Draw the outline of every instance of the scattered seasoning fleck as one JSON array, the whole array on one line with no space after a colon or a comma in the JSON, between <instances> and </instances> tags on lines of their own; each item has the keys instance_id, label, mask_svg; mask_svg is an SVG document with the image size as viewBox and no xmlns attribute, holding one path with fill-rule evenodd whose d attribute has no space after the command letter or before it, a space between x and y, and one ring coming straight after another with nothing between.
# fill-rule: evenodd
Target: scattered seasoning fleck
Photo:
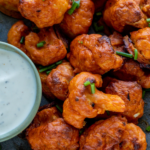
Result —
<instances>
[{"instance_id":1,"label":"scattered seasoning fleck","mask_svg":"<svg viewBox=\"0 0 150 150\"><path fill-rule=\"evenodd\" d=\"M107 115L109 116L110 114L110 112L106 110Z\"/></svg>"},{"instance_id":2,"label":"scattered seasoning fleck","mask_svg":"<svg viewBox=\"0 0 150 150\"><path fill-rule=\"evenodd\" d=\"M146 129L146 131L150 132L150 127L149 125Z\"/></svg>"}]
</instances>

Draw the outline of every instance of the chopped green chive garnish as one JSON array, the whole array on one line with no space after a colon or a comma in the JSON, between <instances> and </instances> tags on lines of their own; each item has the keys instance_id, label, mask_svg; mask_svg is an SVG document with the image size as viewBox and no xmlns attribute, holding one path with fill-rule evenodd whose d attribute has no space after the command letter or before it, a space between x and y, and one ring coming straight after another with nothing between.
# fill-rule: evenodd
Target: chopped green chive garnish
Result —
<instances>
[{"instance_id":1,"label":"chopped green chive garnish","mask_svg":"<svg viewBox=\"0 0 150 150\"><path fill-rule=\"evenodd\" d=\"M38 48L43 47L46 42L44 41L42 41L38 43L37 46Z\"/></svg>"},{"instance_id":2,"label":"chopped green chive garnish","mask_svg":"<svg viewBox=\"0 0 150 150\"><path fill-rule=\"evenodd\" d=\"M40 29L36 26L31 28L33 29L31 30L35 30Z\"/></svg>"},{"instance_id":3,"label":"chopped green chive garnish","mask_svg":"<svg viewBox=\"0 0 150 150\"><path fill-rule=\"evenodd\" d=\"M78 43L83 44L83 41L78 41Z\"/></svg>"},{"instance_id":4,"label":"chopped green chive garnish","mask_svg":"<svg viewBox=\"0 0 150 150\"><path fill-rule=\"evenodd\" d=\"M146 91L143 91L142 94L142 98L144 98Z\"/></svg>"},{"instance_id":5,"label":"chopped green chive garnish","mask_svg":"<svg viewBox=\"0 0 150 150\"><path fill-rule=\"evenodd\" d=\"M62 63L64 61L61 60L57 62L56 61L56 65L58 65Z\"/></svg>"},{"instance_id":6,"label":"chopped green chive garnish","mask_svg":"<svg viewBox=\"0 0 150 150\"><path fill-rule=\"evenodd\" d=\"M48 71L45 73L49 74L50 73L52 69L57 68L55 67L63 62L61 59L60 61L59 61L54 64L47 66L39 66L40 71L39 69L39 71L40 73L46 71Z\"/></svg>"},{"instance_id":7,"label":"chopped green chive garnish","mask_svg":"<svg viewBox=\"0 0 150 150\"><path fill-rule=\"evenodd\" d=\"M93 25L95 32L99 32L103 30L104 28L104 26L98 26L96 21L95 23L94 21Z\"/></svg>"},{"instance_id":8,"label":"chopped green chive garnish","mask_svg":"<svg viewBox=\"0 0 150 150\"><path fill-rule=\"evenodd\" d=\"M56 106L56 107L62 114L63 110L57 105Z\"/></svg>"},{"instance_id":9,"label":"chopped green chive garnish","mask_svg":"<svg viewBox=\"0 0 150 150\"><path fill-rule=\"evenodd\" d=\"M148 23L148 27L150 27L150 23Z\"/></svg>"},{"instance_id":10,"label":"chopped green chive garnish","mask_svg":"<svg viewBox=\"0 0 150 150\"><path fill-rule=\"evenodd\" d=\"M146 129L146 131L148 131L149 133L150 129L150 127L149 125Z\"/></svg>"},{"instance_id":11,"label":"chopped green chive garnish","mask_svg":"<svg viewBox=\"0 0 150 150\"><path fill-rule=\"evenodd\" d=\"M96 15L97 16L101 16L103 14L101 12L97 12Z\"/></svg>"},{"instance_id":12,"label":"chopped green chive garnish","mask_svg":"<svg viewBox=\"0 0 150 150\"><path fill-rule=\"evenodd\" d=\"M91 86L91 93L94 94L95 92L95 83L92 83Z\"/></svg>"},{"instance_id":13,"label":"chopped green chive garnish","mask_svg":"<svg viewBox=\"0 0 150 150\"><path fill-rule=\"evenodd\" d=\"M44 66L39 66L39 70L40 69L44 68Z\"/></svg>"},{"instance_id":14,"label":"chopped green chive garnish","mask_svg":"<svg viewBox=\"0 0 150 150\"><path fill-rule=\"evenodd\" d=\"M41 31L40 30L37 26L33 27L32 28L33 32L37 33Z\"/></svg>"},{"instance_id":15,"label":"chopped green chive garnish","mask_svg":"<svg viewBox=\"0 0 150 150\"><path fill-rule=\"evenodd\" d=\"M84 86L87 86L91 84L90 81L86 81L84 84Z\"/></svg>"},{"instance_id":16,"label":"chopped green chive garnish","mask_svg":"<svg viewBox=\"0 0 150 150\"><path fill-rule=\"evenodd\" d=\"M146 91L150 91L150 87L149 89L143 89Z\"/></svg>"},{"instance_id":17,"label":"chopped green chive garnish","mask_svg":"<svg viewBox=\"0 0 150 150\"><path fill-rule=\"evenodd\" d=\"M80 7L80 0L77 1L73 0L72 7L69 9L68 14L71 15L72 15L75 9Z\"/></svg>"},{"instance_id":18,"label":"chopped green chive garnish","mask_svg":"<svg viewBox=\"0 0 150 150\"><path fill-rule=\"evenodd\" d=\"M106 110L107 115L109 116L110 114L110 112Z\"/></svg>"},{"instance_id":19,"label":"chopped green chive garnish","mask_svg":"<svg viewBox=\"0 0 150 150\"><path fill-rule=\"evenodd\" d=\"M149 22L150 22L150 18L147 18L146 21Z\"/></svg>"},{"instance_id":20,"label":"chopped green chive garnish","mask_svg":"<svg viewBox=\"0 0 150 150\"><path fill-rule=\"evenodd\" d=\"M134 49L134 60L137 60L138 54L138 53L137 49Z\"/></svg>"},{"instance_id":21,"label":"chopped green chive garnish","mask_svg":"<svg viewBox=\"0 0 150 150\"><path fill-rule=\"evenodd\" d=\"M117 53L118 55L130 58L133 58L133 55L131 54L118 51L116 51L116 55Z\"/></svg>"},{"instance_id":22,"label":"chopped green chive garnish","mask_svg":"<svg viewBox=\"0 0 150 150\"><path fill-rule=\"evenodd\" d=\"M81 135L84 131L82 128L79 132L79 135Z\"/></svg>"},{"instance_id":23,"label":"chopped green chive garnish","mask_svg":"<svg viewBox=\"0 0 150 150\"><path fill-rule=\"evenodd\" d=\"M23 44L25 39L25 37L23 35L20 40L20 43Z\"/></svg>"},{"instance_id":24,"label":"chopped green chive garnish","mask_svg":"<svg viewBox=\"0 0 150 150\"><path fill-rule=\"evenodd\" d=\"M57 66L54 64L52 64L52 65L45 67L39 70L40 73L48 70L51 70Z\"/></svg>"},{"instance_id":25,"label":"chopped green chive garnish","mask_svg":"<svg viewBox=\"0 0 150 150\"><path fill-rule=\"evenodd\" d=\"M49 74L52 70L48 71L46 73L48 76Z\"/></svg>"}]
</instances>

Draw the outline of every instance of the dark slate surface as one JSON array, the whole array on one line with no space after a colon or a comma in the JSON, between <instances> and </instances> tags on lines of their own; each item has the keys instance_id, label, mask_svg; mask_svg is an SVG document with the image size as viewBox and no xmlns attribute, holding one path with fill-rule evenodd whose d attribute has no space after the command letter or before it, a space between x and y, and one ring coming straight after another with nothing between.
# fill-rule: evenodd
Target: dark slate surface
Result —
<instances>
[{"instance_id":1,"label":"dark slate surface","mask_svg":"<svg viewBox=\"0 0 150 150\"><path fill-rule=\"evenodd\" d=\"M150 92L147 92L144 98L145 104L145 111L144 115L139 121L139 126L141 127L146 134L147 138L147 144L148 142L147 150L150 150L150 133L146 132L145 131L145 130L147 126L146 121L150 126ZM2 149L0 150L31 150L30 146L29 145L26 140L24 140L18 137L16 137L8 141L0 143L2 147ZM7 42L7 34L12 25L18 20L9 17L5 15L0 12L0 41ZM42 99L41 105L44 105L48 103L48 102L43 96ZM90 29L90 33L91 32L94 30Z\"/></svg>"}]
</instances>

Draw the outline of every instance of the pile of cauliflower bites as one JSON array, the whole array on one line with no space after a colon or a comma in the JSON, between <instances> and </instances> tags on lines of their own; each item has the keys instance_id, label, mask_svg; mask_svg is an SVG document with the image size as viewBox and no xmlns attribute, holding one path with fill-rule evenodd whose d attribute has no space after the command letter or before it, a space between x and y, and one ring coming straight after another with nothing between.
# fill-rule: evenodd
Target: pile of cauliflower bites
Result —
<instances>
[{"instance_id":1,"label":"pile of cauliflower bites","mask_svg":"<svg viewBox=\"0 0 150 150\"><path fill-rule=\"evenodd\" d=\"M143 117L144 109L144 101L143 99L145 91L150 88L150 1L140 0L19 0L0 0L0 8L3 8L2 12L17 18L22 18L11 27L8 34L8 43L17 47L22 51L35 63L41 79L43 95L50 101L60 102L63 106L45 107L38 112L33 121L26 130L26 138L33 150L146 150L147 147L146 136L140 127L137 126L139 118ZM15 12L13 16L11 12Z\"/></svg>"}]
</instances>

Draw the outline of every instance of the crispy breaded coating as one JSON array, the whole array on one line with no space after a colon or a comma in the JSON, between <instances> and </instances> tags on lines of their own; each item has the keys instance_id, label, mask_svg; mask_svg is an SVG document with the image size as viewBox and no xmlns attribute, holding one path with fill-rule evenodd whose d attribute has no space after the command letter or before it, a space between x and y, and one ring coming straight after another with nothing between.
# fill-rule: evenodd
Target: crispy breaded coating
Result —
<instances>
[{"instance_id":1,"label":"crispy breaded coating","mask_svg":"<svg viewBox=\"0 0 150 150\"><path fill-rule=\"evenodd\" d=\"M146 137L145 133L143 132L141 128L132 123L130 123L126 125L126 129L124 131L121 141L119 145L120 149L118 150L146 150L147 146Z\"/></svg>"},{"instance_id":2,"label":"crispy breaded coating","mask_svg":"<svg viewBox=\"0 0 150 150\"><path fill-rule=\"evenodd\" d=\"M7 39L8 43L13 45L20 49L21 50L26 54L29 56L29 54L25 47L25 43L20 43L21 38L24 36L24 37L28 35L30 31L28 27L25 25L23 21L19 21L15 23L11 28L8 33L8 37Z\"/></svg>"},{"instance_id":3,"label":"crispy breaded coating","mask_svg":"<svg viewBox=\"0 0 150 150\"><path fill-rule=\"evenodd\" d=\"M83 134L80 138L80 150L146 150L147 145L145 133L141 130L141 128L131 123L127 124L126 123L126 119L124 118L112 116L112 117L108 119L103 121L99 121L94 124L87 129Z\"/></svg>"},{"instance_id":4,"label":"crispy breaded coating","mask_svg":"<svg viewBox=\"0 0 150 150\"><path fill-rule=\"evenodd\" d=\"M80 150L119 150L119 144L121 141L121 139L126 127L126 123L127 123L125 118L117 117L114 116L108 119L103 121L99 121L95 123L86 130L80 138Z\"/></svg>"},{"instance_id":5,"label":"crispy breaded coating","mask_svg":"<svg viewBox=\"0 0 150 150\"><path fill-rule=\"evenodd\" d=\"M67 99L68 93L68 88L70 80L74 77L73 69L70 64L69 62L63 62L63 63L59 65L54 69L51 71L47 78L47 83L49 91L50 91L59 99L63 101Z\"/></svg>"},{"instance_id":6,"label":"crispy breaded coating","mask_svg":"<svg viewBox=\"0 0 150 150\"><path fill-rule=\"evenodd\" d=\"M45 97L49 100L55 100L55 97L49 89L48 85L47 84L47 79L48 75L44 72L41 73L38 71L41 81L42 85L42 92ZM38 69L39 71L39 68Z\"/></svg>"},{"instance_id":7,"label":"crispy breaded coating","mask_svg":"<svg viewBox=\"0 0 150 150\"><path fill-rule=\"evenodd\" d=\"M5 14L12 17L19 19L22 18L22 17L18 10L19 0L0 0L0 11Z\"/></svg>"},{"instance_id":8,"label":"crispy breaded coating","mask_svg":"<svg viewBox=\"0 0 150 150\"><path fill-rule=\"evenodd\" d=\"M131 54L135 55L134 50L135 49L137 49L138 53L137 61L140 63L146 64L150 64L150 35L149 31L150 33L150 29L149 27L145 27L147 28L140 29L137 31L131 32L130 34L131 36L130 38L127 36L124 37L124 40L127 51ZM130 39L131 38L131 41Z\"/></svg>"},{"instance_id":9,"label":"crispy breaded coating","mask_svg":"<svg viewBox=\"0 0 150 150\"><path fill-rule=\"evenodd\" d=\"M111 44L115 52L117 51L124 52L124 48L125 46L123 40L123 36L119 33L115 31L114 30L113 34L112 34L109 36Z\"/></svg>"},{"instance_id":10,"label":"crispy breaded coating","mask_svg":"<svg viewBox=\"0 0 150 150\"><path fill-rule=\"evenodd\" d=\"M53 107L52 108L48 108L38 112L32 123L27 130L26 135L26 137L31 146L32 149L35 150L77 150L79 146L78 142L79 140L79 131L66 123L65 122L58 114L57 108Z\"/></svg>"},{"instance_id":11,"label":"crispy breaded coating","mask_svg":"<svg viewBox=\"0 0 150 150\"><path fill-rule=\"evenodd\" d=\"M150 75L149 71L146 71L140 68L140 64L137 62L131 59L125 59L124 62L123 66L118 70L117 71L113 71L112 74L115 77L121 80L128 81L136 81L144 88L150 88Z\"/></svg>"},{"instance_id":12,"label":"crispy breaded coating","mask_svg":"<svg viewBox=\"0 0 150 150\"><path fill-rule=\"evenodd\" d=\"M129 122L138 122L138 119L142 117L144 112L144 102L142 98L142 87L135 81L123 81L108 77L107 76L104 80L104 83L106 80L107 84L107 87L106 85L105 92L108 94L112 94L120 96L125 103L125 111L121 113L119 114L121 114L127 118Z\"/></svg>"},{"instance_id":13,"label":"crispy breaded coating","mask_svg":"<svg viewBox=\"0 0 150 150\"><path fill-rule=\"evenodd\" d=\"M68 54L68 58L71 64L75 69L74 72L76 73L84 71L86 71L94 73L103 74L111 70L112 69L116 69L121 67L123 60L120 56L116 55L110 42L110 39L106 36L102 36L98 34L94 34L88 35L84 34L75 38L72 42L70 46L70 53Z\"/></svg>"},{"instance_id":14,"label":"crispy breaded coating","mask_svg":"<svg viewBox=\"0 0 150 150\"><path fill-rule=\"evenodd\" d=\"M140 4L141 10L148 16L146 17L150 17L150 0L140 0Z\"/></svg>"},{"instance_id":15,"label":"crispy breaded coating","mask_svg":"<svg viewBox=\"0 0 150 150\"><path fill-rule=\"evenodd\" d=\"M104 114L106 109L107 110L108 110L116 112L124 112L125 108L125 104L123 100L117 95L106 94L96 89L96 87L98 88L102 86L102 81L101 76L97 74L93 74L86 72L82 72L74 77L70 82L69 85L69 94L68 99L64 102L63 107L63 116L65 121L73 126L77 128L82 128L84 124L84 119L87 118L93 118L97 116L99 114ZM93 95L91 92L91 87L90 85L86 86L84 86L84 84L86 81L90 81L90 83L95 83L95 91L95 92Z\"/></svg>"},{"instance_id":16,"label":"crispy breaded coating","mask_svg":"<svg viewBox=\"0 0 150 150\"><path fill-rule=\"evenodd\" d=\"M42 28L52 26L55 24L58 24L63 20L65 12L71 7L69 4L69 0L20 0L20 3L18 8L23 17L30 20L35 23L37 27Z\"/></svg>"},{"instance_id":17,"label":"crispy breaded coating","mask_svg":"<svg viewBox=\"0 0 150 150\"><path fill-rule=\"evenodd\" d=\"M70 37L73 38L77 36L78 35L88 33L89 27L91 26L93 18L95 8L94 10L94 3L90 0L81 0L80 3L80 7L74 11L72 15L68 14L68 12L66 12L63 20L60 25L60 27L64 32L66 34Z\"/></svg>"},{"instance_id":18,"label":"crispy breaded coating","mask_svg":"<svg viewBox=\"0 0 150 150\"><path fill-rule=\"evenodd\" d=\"M133 0L108 0L105 7L103 15L104 20L108 26L113 28L117 31L122 32L129 29L131 27L139 28L143 28L147 26L146 18L147 18L141 10L137 1Z\"/></svg>"},{"instance_id":19,"label":"crispy breaded coating","mask_svg":"<svg viewBox=\"0 0 150 150\"><path fill-rule=\"evenodd\" d=\"M47 29L41 29L39 33L30 32L30 34L25 37L25 46L27 50L30 55L31 58L34 63L39 64L43 66L46 66L54 63L62 59L66 56L67 52L67 51L63 43L60 39L58 39L55 33L53 28L52 27ZM38 43L42 41L44 41L46 42L43 47L39 48L37 46Z\"/></svg>"}]
</instances>

